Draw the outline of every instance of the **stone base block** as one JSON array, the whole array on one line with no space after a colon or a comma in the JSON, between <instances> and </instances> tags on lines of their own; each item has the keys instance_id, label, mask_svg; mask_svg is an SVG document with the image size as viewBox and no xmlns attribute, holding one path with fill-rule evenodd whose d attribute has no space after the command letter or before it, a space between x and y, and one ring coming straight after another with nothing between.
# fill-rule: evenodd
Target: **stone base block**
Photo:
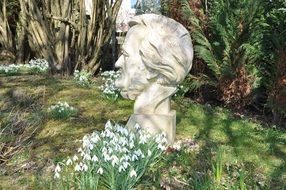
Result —
<instances>
[{"instance_id":1,"label":"stone base block","mask_svg":"<svg viewBox=\"0 0 286 190\"><path fill-rule=\"evenodd\" d=\"M158 133L165 132L169 144L171 144L175 141L176 127L176 111L171 111L171 114L167 115L144 114L132 114L129 119L126 125L129 129L134 127L136 123L140 125L140 126L148 131L153 134Z\"/></svg>"}]
</instances>

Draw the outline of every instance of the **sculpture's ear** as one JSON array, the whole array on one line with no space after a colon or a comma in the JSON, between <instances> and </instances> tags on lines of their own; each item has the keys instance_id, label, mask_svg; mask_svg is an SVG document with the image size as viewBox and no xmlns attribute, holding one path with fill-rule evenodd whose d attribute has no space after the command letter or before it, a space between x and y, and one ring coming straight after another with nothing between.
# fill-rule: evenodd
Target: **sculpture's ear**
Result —
<instances>
[{"instance_id":1,"label":"sculpture's ear","mask_svg":"<svg viewBox=\"0 0 286 190\"><path fill-rule=\"evenodd\" d=\"M158 75L158 73L154 71L152 72L148 70L147 73L147 79L148 81L152 81L152 79L156 78Z\"/></svg>"}]
</instances>

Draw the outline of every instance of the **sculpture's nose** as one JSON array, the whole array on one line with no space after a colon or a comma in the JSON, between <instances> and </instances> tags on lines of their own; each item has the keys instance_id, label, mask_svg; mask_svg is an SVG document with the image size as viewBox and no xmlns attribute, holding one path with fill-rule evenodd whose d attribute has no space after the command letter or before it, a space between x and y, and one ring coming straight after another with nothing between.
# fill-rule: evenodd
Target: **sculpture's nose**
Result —
<instances>
[{"instance_id":1,"label":"sculpture's nose","mask_svg":"<svg viewBox=\"0 0 286 190\"><path fill-rule=\"evenodd\" d=\"M117 68L122 68L123 64L123 56L120 56L118 60L116 61L115 66Z\"/></svg>"}]
</instances>

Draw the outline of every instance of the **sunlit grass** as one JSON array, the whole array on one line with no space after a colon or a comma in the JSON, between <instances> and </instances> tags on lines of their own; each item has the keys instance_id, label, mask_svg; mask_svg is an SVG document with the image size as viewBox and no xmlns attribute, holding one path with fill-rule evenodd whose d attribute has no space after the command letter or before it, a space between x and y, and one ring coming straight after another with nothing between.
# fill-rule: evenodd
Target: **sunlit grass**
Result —
<instances>
[{"instance_id":1,"label":"sunlit grass","mask_svg":"<svg viewBox=\"0 0 286 190\"><path fill-rule=\"evenodd\" d=\"M10 186L11 181L14 177L13 170L23 164L35 163L35 167L28 171L20 170L15 173L21 177L19 182L13 180L18 187L22 187L32 182L35 174L47 173L52 163L55 163L73 152L77 145L77 139L81 139L84 135L95 130L102 130L107 120L112 120L123 124L127 122L128 118L132 113L133 101L125 100L121 98L116 102L109 101L99 92L100 80L95 79L93 87L89 89L81 88L70 78L64 78L49 76L20 76L0 77L0 123L12 112L19 110L27 112L27 117L30 122L37 123L39 128L36 133L27 149L14 156L6 165L7 169L5 178L0 172L0 187L5 188ZM234 117L231 112L221 108L215 108L208 106L199 105L187 100L179 101L172 101L172 108L177 111L177 138L180 139L192 138L198 141L202 148L202 155L209 148L216 150L223 147L225 153L222 158L224 162L232 163L243 162L252 166L254 170L259 172L281 185L286 179L286 133L270 129L265 129L261 124L253 122L248 119L238 119ZM55 120L47 117L45 110L58 101L66 101L78 110L77 115L62 121ZM33 99L33 103L20 106L21 99L16 99L9 95L10 90L20 90Z\"/></svg>"}]
</instances>

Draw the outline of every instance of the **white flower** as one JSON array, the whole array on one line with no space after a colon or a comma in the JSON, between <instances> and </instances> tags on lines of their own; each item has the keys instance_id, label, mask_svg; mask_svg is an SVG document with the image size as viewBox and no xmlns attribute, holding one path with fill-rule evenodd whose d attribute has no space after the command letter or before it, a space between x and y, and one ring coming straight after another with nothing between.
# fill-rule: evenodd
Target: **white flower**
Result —
<instances>
[{"instance_id":1,"label":"white flower","mask_svg":"<svg viewBox=\"0 0 286 190\"><path fill-rule=\"evenodd\" d=\"M105 129L109 129L107 130L112 129L112 125L110 121L109 119L105 125Z\"/></svg>"},{"instance_id":2,"label":"white flower","mask_svg":"<svg viewBox=\"0 0 286 190\"><path fill-rule=\"evenodd\" d=\"M90 139L92 143L97 143L100 139L99 135L97 133L93 133L91 139Z\"/></svg>"},{"instance_id":3,"label":"white flower","mask_svg":"<svg viewBox=\"0 0 286 190\"><path fill-rule=\"evenodd\" d=\"M83 164L82 169L83 171L87 171L88 170L88 166L85 164Z\"/></svg>"},{"instance_id":4,"label":"white flower","mask_svg":"<svg viewBox=\"0 0 286 190\"><path fill-rule=\"evenodd\" d=\"M131 158L131 161L134 161L138 160L138 156L135 154L133 154Z\"/></svg>"},{"instance_id":5,"label":"white flower","mask_svg":"<svg viewBox=\"0 0 286 190\"><path fill-rule=\"evenodd\" d=\"M174 143L172 147L177 150L180 151L182 147L182 143L183 142L179 141L175 143Z\"/></svg>"},{"instance_id":6,"label":"white flower","mask_svg":"<svg viewBox=\"0 0 286 190\"><path fill-rule=\"evenodd\" d=\"M55 172L54 178L60 178L60 174L57 172Z\"/></svg>"},{"instance_id":7,"label":"white flower","mask_svg":"<svg viewBox=\"0 0 286 190\"><path fill-rule=\"evenodd\" d=\"M85 154L83 159L86 160L91 160L91 156L89 154Z\"/></svg>"},{"instance_id":8,"label":"white flower","mask_svg":"<svg viewBox=\"0 0 286 190\"><path fill-rule=\"evenodd\" d=\"M105 135L106 137L110 137L110 138L114 137L114 135L110 130L106 128L105 131Z\"/></svg>"},{"instance_id":9,"label":"white flower","mask_svg":"<svg viewBox=\"0 0 286 190\"><path fill-rule=\"evenodd\" d=\"M94 162L97 162L98 160L98 158L95 154L92 158L93 163Z\"/></svg>"},{"instance_id":10,"label":"white flower","mask_svg":"<svg viewBox=\"0 0 286 190\"><path fill-rule=\"evenodd\" d=\"M103 168L101 166L97 171L98 174L102 175L103 173Z\"/></svg>"},{"instance_id":11,"label":"white flower","mask_svg":"<svg viewBox=\"0 0 286 190\"><path fill-rule=\"evenodd\" d=\"M81 171L81 165L80 164L76 164L75 169L75 171Z\"/></svg>"},{"instance_id":12,"label":"white flower","mask_svg":"<svg viewBox=\"0 0 286 190\"><path fill-rule=\"evenodd\" d=\"M140 137L139 144L145 144L147 142L148 136L149 135L143 135L141 136Z\"/></svg>"},{"instance_id":13,"label":"white flower","mask_svg":"<svg viewBox=\"0 0 286 190\"><path fill-rule=\"evenodd\" d=\"M72 160L70 158L66 161L66 165L71 165L72 164Z\"/></svg>"},{"instance_id":14,"label":"white flower","mask_svg":"<svg viewBox=\"0 0 286 190\"><path fill-rule=\"evenodd\" d=\"M132 140L129 144L129 148L131 149L135 147L134 142Z\"/></svg>"},{"instance_id":15,"label":"white flower","mask_svg":"<svg viewBox=\"0 0 286 190\"><path fill-rule=\"evenodd\" d=\"M135 170L133 168L132 171L130 173L130 177L137 177L137 174Z\"/></svg>"},{"instance_id":16,"label":"white flower","mask_svg":"<svg viewBox=\"0 0 286 190\"><path fill-rule=\"evenodd\" d=\"M147 153L149 157L152 155L152 151L151 153L150 149L148 149Z\"/></svg>"},{"instance_id":17,"label":"white flower","mask_svg":"<svg viewBox=\"0 0 286 190\"><path fill-rule=\"evenodd\" d=\"M142 156L143 155L144 156L142 151L140 150L142 149L137 149L139 150L134 151L134 155L135 154L138 156Z\"/></svg>"},{"instance_id":18,"label":"white flower","mask_svg":"<svg viewBox=\"0 0 286 190\"><path fill-rule=\"evenodd\" d=\"M117 156L116 155L112 155L111 158L113 168L115 165L116 164L118 164L119 160Z\"/></svg>"},{"instance_id":19,"label":"white flower","mask_svg":"<svg viewBox=\"0 0 286 190\"><path fill-rule=\"evenodd\" d=\"M121 172L126 170L128 166L129 166L131 165L127 162L122 162L120 166L119 167L119 173L121 173Z\"/></svg>"},{"instance_id":20,"label":"white flower","mask_svg":"<svg viewBox=\"0 0 286 190\"><path fill-rule=\"evenodd\" d=\"M94 146L91 142L89 145L89 149L92 150L93 150Z\"/></svg>"},{"instance_id":21,"label":"white flower","mask_svg":"<svg viewBox=\"0 0 286 190\"><path fill-rule=\"evenodd\" d=\"M78 158L75 154L73 157L73 161L77 161L78 159Z\"/></svg>"},{"instance_id":22,"label":"white flower","mask_svg":"<svg viewBox=\"0 0 286 190\"><path fill-rule=\"evenodd\" d=\"M55 171L56 173L61 171L61 169L59 165L57 163L56 169L55 167Z\"/></svg>"},{"instance_id":23,"label":"white flower","mask_svg":"<svg viewBox=\"0 0 286 190\"><path fill-rule=\"evenodd\" d=\"M137 122L134 127L137 131L138 130L141 128L139 124Z\"/></svg>"},{"instance_id":24,"label":"white flower","mask_svg":"<svg viewBox=\"0 0 286 190\"><path fill-rule=\"evenodd\" d=\"M111 158L109 154L107 152L103 152L104 161L108 161L112 159Z\"/></svg>"},{"instance_id":25,"label":"white flower","mask_svg":"<svg viewBox=\"0 0 286 190\"><path fill-rule=\"evenodd\" d=\"M82 153L83 151L82 147L81 149L80 147L78 150L79 153Z\"/></svg>"},{"instance_id":26,"label":"white flower","mask_svg":"<svg viewBox=\"0 0 286 190\"><path fill-rule=\"evenodd\" d=\"M164 145L160 144L159 143L158 148L159 150L164 151L166 150L166 147Z\"/></svg>"},{"instance_id":27,"label":"white flower","mask_svg":"<svg viewBox=\"0 0 286 190\"><path fill-rule=\"evenodd\" d=\"M90 143L88 135L86 135L84 136L82 142L83 140L83 145L81 146L85 147L89 147Z\"/></svg>"},{"instance_id":28,"label":"white flower","mask_svg":"<svg viewBox=\"0 0 286 190\"><path fill-rule=\"evenodd\" d=\"M132 142L134 140L135 136L135 134L131 132L129 135L129 138Z\"/></svg>"},{"instance_id":29,"label":"white flower","mask_svg":"<svg viewBox=\"0 0 286 190\"><path fill-rule=\"evenodd\" d=\"M119 140L121 145L124 146L128 144L127 139L124 137L120 137L120 139Z\"/></svg>"}]
</instances>

